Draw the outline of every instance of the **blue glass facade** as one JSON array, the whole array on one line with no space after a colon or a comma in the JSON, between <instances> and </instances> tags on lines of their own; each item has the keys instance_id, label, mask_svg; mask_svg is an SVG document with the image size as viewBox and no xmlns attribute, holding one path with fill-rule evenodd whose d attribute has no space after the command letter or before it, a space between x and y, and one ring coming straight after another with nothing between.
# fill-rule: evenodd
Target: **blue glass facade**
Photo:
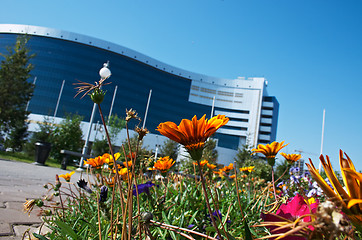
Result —
<instances>
[{"instance_id":1,"label":"blue glass facade","mask_svg":"<svg viewBox=\"0 0 362 240\"><path fill-rule=\"evenodd\" d=\"M76 113L82 116L85 122L89 122L93 104L88 96L74 98L76 92L74 83L81 81L91 83L99 80L99 69L109 60L112 75L107 81L112 83L101 88L108 92L101 106L104 115L108 117L115 87L118 86L112 113L121 117L125 117L125 110L131 108L137 111L140 117L144 119L149 93L152 88L152 95L147 116L146 127L152 134L147 135L145 142L149 137L149 144L154 145L158 140L156 128L160 122L171 121L178 123L184 118L191 119L195 114L199 117L205 114L209 117L211 113L226 115L230 120L227 125L222 127L213 137L217 139L219 156L218 161L228 165L233 159L238 149L247 142L255 146L259 143L267 143L275 141L277 126L279 104L275 97L269 96L266 90L267 82L264 78L251 78L239 77L232 79L216 78L183 70L166 64L122 46L102 40L78 34L55 29L28 25L0 24L0 53L7 53L6 47L14 45L17 36L27 34L30 38L27 45L36 56L30 61L34 65L29 82L36 80L34 95L30 102L28 110L38 117L45 115L53 116L62 84L64 79L65 83L56 117L62 118L71 113ZM101 120L99 114L95 114L94 123Z\"/></svg>"},{"instance_id":2,"label":"blue glass facade","mask_svg":"<svg viewBox=\"0 0 362 240\"><path fill-rule=\"evenodd\" d=\"M131 58L110 51L79 43L65 40L39 36L30 36L28 47L36 55L31 61L33 66L31 82L36 76L36 81L34 95L29 104L29 111L36 114L53 115L62 83L65 79L65 83L57 114L57 117L63 117L69 113L76 113L84 116L84 122L89 120L93 104L87 95L82 100L80 97L74 98L76 91L73 84L78 80L90 83L99 80L98 72L104 62L109 61L112 75L109 81L113 83L103 87L108 92L102 105L102 111L107 117L109 112L115 86L119 86L113 108L113 113L125 117L125 110L132 108L138 112L140 117L144 117L150 88L152 91L152 96L147 117L146 127L153 133L158 133L154 130L161 121L173 121L177 123L183 118L190 118L195 115L200 116L210 113L212 107L190 102L188 100L191 83L189 79L168 73ZM14 44L18 34L0 33L0 52L6 53L6 47ZM94 121L100 120L99 113Z\"/></svg>"}]
</instances>

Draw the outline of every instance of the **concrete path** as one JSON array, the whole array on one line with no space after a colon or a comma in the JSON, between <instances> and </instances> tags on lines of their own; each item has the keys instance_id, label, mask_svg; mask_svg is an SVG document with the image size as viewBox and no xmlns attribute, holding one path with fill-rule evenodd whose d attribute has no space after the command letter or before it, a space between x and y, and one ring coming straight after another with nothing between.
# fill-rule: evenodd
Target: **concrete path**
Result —
<instances>
[{"instance_id":1,"label":"concrete path","mask_svg":"<svg viewBox=\"0 0 362 240\"><path fill-rule=\"evenodd\" d=\"M21 240L25 231L30 228L31 231L35 231L41 224L41 220L37 215L37 211L35 207L33 211L29 217L27 213L23 213L23 204L26 199L39 198L47 193L43 186L49 182L54 183L56 173L58 175L67 173L68 171L50 167L0 159L0 240ZM80 173L76 172L71 179L72 182L76 182L80 178ZM23 239L29 239L27 237Z\"/></svg>"}]
</instances>

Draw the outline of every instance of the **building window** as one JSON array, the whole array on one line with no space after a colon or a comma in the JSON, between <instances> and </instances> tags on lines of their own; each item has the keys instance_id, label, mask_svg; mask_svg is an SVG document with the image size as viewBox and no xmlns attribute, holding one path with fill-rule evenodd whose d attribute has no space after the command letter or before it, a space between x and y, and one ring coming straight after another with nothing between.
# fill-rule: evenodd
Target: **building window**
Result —
<instances>
[{"instance_id":1,"label":"building window","mask_svg":"<svg viewBox=\"0 0 362 240\"><path fill-rule=\"evenodd\" d=\"M218 91L218 95L227 96L232 96L230 97L234 96L234 94L230 92L220 91Z\"/></svg>"}]
</instances>

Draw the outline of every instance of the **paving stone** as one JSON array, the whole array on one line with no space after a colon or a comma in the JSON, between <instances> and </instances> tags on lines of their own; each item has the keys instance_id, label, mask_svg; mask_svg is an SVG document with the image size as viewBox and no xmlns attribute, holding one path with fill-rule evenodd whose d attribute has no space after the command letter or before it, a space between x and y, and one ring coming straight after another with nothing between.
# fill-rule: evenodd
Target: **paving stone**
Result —
<instances>
[{"instance_id":1,"label":"paving stone","mask_svg":"<svg viewBox=\"0 0 362 240\"><path fill-rule=\"evenodd\" d=\"M37 215L38 210L36 206L30 216L23 212L23 204L27 198L31 199L41 197L47 193L47 190L43 188L44 184L49 183L54 183L56 173L57 175L68 173L69 171L59 169L45 166L40 166L32 164L0 159L1 168L0 175L0 240L18 240L22 239L22 235L29 227L41 223L41 219ZM72 177L71 181L74 183L78 180L81 174L77 171ZM14 234L16 228L17 235L21 235L21 236L12 236L9 234Z\"/></svg>"},{"instance_id":2,"label":"paving stone","mask_svg":"<svg viewBox=\"0 0 362 240\"><path fill-rule=\"evenodd\" d=\"M12 235L13 233L12 229L10 224L6 222L1 222L0 220L0 236L5 236Z\"/></svg>"}]
</instances>

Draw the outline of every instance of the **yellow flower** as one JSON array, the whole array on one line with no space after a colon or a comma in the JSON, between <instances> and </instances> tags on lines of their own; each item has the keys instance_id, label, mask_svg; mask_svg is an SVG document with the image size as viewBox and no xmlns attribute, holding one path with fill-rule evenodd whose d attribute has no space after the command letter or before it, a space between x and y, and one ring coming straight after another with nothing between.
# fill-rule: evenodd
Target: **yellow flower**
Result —
<instances>
[{"instance_id":1,"label":"yellow flower","mask_svg":"<svg viewBox=\"0 0 362 240\"><path fill-rule=\"evenodd\" d=\"M200 162L200 166L203 167L207 164L208 164L208 160L204 160ZM198 163L197 162L193 162L194 165L198 165Z\"/></svg>"},{"instance_id":2,"label":"yellow flower","mask_svg":"<svg viewBox=\"0 0 362 240\"><path fill-rule=\"evenodd\" d=\"M254 171L255 166L251 166L247 167L239 168L241 172L249 172L249 173L253 171Z\"/></svg>"},{"instance_id":3,"label":"yellow flower","mask_svg":"<svg viewBox=\"0 0 362 240\"><path fill-rule=\"evenodd\" d=\"M259 144L257 148L256 149L252 149L252 154L255 153L261 153L267 158L268 162L271 166L274 166L275 162L275 158L278 152L283 148L289 144L284 145L283 146L284 142L283 140L281 143L277 142L273 142L270 144L262 145L264 144Z\"/></svg>"},{"instance_id":4,"label":"yellow flower","mask_svg":"<svg viewBox=\"0 0 362 240\"><path fill-rule=\"evenodd\" d=\"M159 158L157 162L155 163L154 164L154 168L162 172L162 173L166 173L174 164L175 162L173 159L168 156L160 158Z\"/></svg>"},{"instance_id":5,"label":"yellow flower","mask_svg":"<svg viewBox=\"0 0 362 240\"><path fill-rule=\"evenodd\" d=\"M67 182L69 182L71 177L75 172L73 171L70 173L68 173L59 175L60 178L64 178Z\"/></svg>"},{"instance_id":6,"label":"yellow flower","mask_svg":"<svg viewBox=\"0 0 362 240\"><path fill-rule=\"evenodd\" d=\"M333 187L333 190L319 173L318 169L316 169L310 159L310 164L306 163L310 173L315 180L322 189L326 196L334 200L339 202L342 206L342 210L348 217L356 227L362 228L362 189L361 185L362 175L356 171L354 166L350 158L340 149L339 155L339 159L343 181L346 188L346 191L338 180L334 172L330 161L328 156L326 156L326 161L322 155L320 156L320 160L326 173L329 180ZM345 154L346 158L343 156Z\"/></svg>"},{"instance_id":7,"label":"yellow flower","mask_svg":"<svg viewBox=\"0 0 362 240\"><path fill-rule=\"evenodd\" d=\"M97 156L99 157L87 159L88 160L84 161L84 164L88 164L95 168L97 168L97 169L102 167L106 162L105 163L105 158L101 156Z\"/></svg>"},{"instance_id":8,"label":"yellow flower","mask_svg":"<svg viewBox=\"0 0 362 240\"><path fill-rule=\"evenodd\" d=\"M104 163L108 164L109 165L113 165L114 163L114 162L113 158L111 154L106 153L102 155L102 156ZM117 159L119 158L121 154L119 152L114 154L115 160L119 160Z\"/></svg>"},{"instance_id":9,"label":"yellow flower","mask_svg":"<svg viewBox=\"0 0 362 240\"><path fill-rule=\"evenodd\" d=\"M118 172L119 176L121 176L123 181L127 181L128 177L129 170L128 172L127 168L120 168ZM116 173L116 170L113 170L114 173ZM131 178L131 175L130 176Z\"/></svg>"},{"instance_id":10,"label":"yellow flower","mask_svg":"<svg viewBox=\"0 0 362 240\"><path fill-rule=\"evenodd\" d=\"M221 127L225 125L229 120L225 115L218 115L208 120L204 117L207 115L203 115L201 119L197 120L196 114L191 120L187 119L182 119L181 123L177 126L174 122L166 122L158 124L157 130L163 135L169 138L174 141L184 145L187 150L190 154L193 160L200 160L202 156L202 151L205 145L205 141Z\"/></svg>"},{"instance_id":11,"label":"yellow flower","mask_svg":"<svg viewBox=\"0 0 362 240\"><path fill-rule=\"evenodd\" d=\"M287 162L291 164L299 160L299 158L300 160L302 156L299 154L292 154L280 153L285 159Z\"/></svg>"}]
</instances>

